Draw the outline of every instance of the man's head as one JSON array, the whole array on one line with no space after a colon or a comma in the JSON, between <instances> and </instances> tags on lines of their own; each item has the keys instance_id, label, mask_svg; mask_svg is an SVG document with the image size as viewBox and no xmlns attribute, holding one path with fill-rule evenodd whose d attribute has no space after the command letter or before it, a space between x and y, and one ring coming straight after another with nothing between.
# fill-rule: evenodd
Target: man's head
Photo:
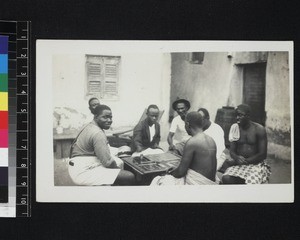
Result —
<instances>
[{"instance_id":1,"label":"man's head","mask_svg":"<svg viewBox=\"0 0 300 240\"><path fill-rule=\"evenodd\" d=\"M149 105L147 109L147 113L145 114L147 114L148 124L151 125L155 123L156 122L157 122L159 114L159 109L157 105L152 105L154 104L150 105Z\"/></svg>"},{"instance_id":2,"label":"man's head","mask_svg":"<svg viewBox=\"0 0 300 240\"><path fill-rule=\"evenodd\" d=\"M96 107L96 106L100 105L100 101L97 99L99 98L93 97L90 99L89 98L88 105L89 103L89 108L92 114L94 114L94 110Z\"/></svg>"},{"instance_id":3,"label":"man's head","mask_svg":"<svg viewBox=\"0 0 300 240\"><path fill-rule=\"evenodd\" d=\"M184 121L185 115L186 117L187 112L190 108L190 102L184 99L180 99L173 102L172 106L173 108Z\"/></svg>"},{"instance_id":4,"label":"man's head","mask_svg":"<svg viewBox=\"0 0 300 240\"><path fill-rule=\"evenodd\" d=\"M208 110L204 108L199 108L198 111L202 116L203 118L203 129L205 130L209 127L211 123L210 120L210 116Z\"/></svg>"},{"instance_id":5,"label":"man's head","mask_svg":"<svg viewBox=\"0 0 300 240\"><path fill-rule=\"evenodd\" d=\"M250 120L250 115L251 109L249 105L245 104L241 104L237 106L235 110L236 112L236 119L238 124L243 127L248 125L248 124Z\"/></svg>"},{"instance_id":6,"label":"man's head","mask_svg":"<svg viewBox=\"0 0 300 240\"><path fill-rule=\"evenodd\" d=\"M112 114L111 110L108 106L104 105L99 105L95 107L94 112L94 119L95 121L101 129L109 129L112 123Z\"/></svg>"},{"instance_id":7,"label":"man's head","mask_svg":"<svg viewBox=\"0 0 300 240\"><path fill-rule=\"evenodd\" d=\"M185 121L185 128L188 134L193 136L194 135L197 133L199 129L202 130L203 128L203 119L202 115L198 112L191 112L187 114Z\"/></svg>"}]
</instances>

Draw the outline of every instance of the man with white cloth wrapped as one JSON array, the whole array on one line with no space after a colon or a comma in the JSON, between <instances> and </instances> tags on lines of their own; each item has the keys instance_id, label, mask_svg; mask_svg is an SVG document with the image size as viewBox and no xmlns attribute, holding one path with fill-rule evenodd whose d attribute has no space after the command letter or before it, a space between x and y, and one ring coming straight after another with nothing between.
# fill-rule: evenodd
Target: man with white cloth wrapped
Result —
<instances>
[{"instance_id":1,"label":"man with white cloth wrapped","mask_svg":"<svg viewBox=\"0 0 300 240\"><path fill-rule=\"evenodd\" d=\"M203 119L202 115L198 112L191 112L186 116L185 123L185 127L188 134L192 136L186 143L184 147L183 154L182 158L178 167L175 169L169 171L170 175L160 176L153 179L151 185L211 185L216 184L215 181L216 167L217 163L216 156L216 145L214 140L203 132Z\"/></svg>"},{"instance_id":2,"label":"man with white cloth wrapped","mask_svg":"<svg viewBox=\"0 0 300 240\"><path fill-rule=\"evenodd\" d=\"M117 165L115 158L111 154L106 136L103 130L109 129L112 123L112 113L110 108L105 105L98 105L94 110L94 119L79 132L71 147L69 166L68 170L71 178L75 184L82 185L133 185L135 182L135 176L131 172L120 169Z\"/></svg>"}]
</instances>

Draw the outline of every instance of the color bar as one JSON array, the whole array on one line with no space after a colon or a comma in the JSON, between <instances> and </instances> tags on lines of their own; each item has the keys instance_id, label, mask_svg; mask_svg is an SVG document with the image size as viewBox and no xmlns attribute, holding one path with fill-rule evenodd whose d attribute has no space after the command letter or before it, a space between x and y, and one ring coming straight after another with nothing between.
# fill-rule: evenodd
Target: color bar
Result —
<instances>
[{"instance_id":1,"label":"color bar","mask_svg":"<svg viewBox=\"0 0 300 240\"><path fill-rule=\"evenodd\" d=\"M0 203L8 202L8 141L9 143L8 136L8 79L8 36L0 36L0 122L1 120L0 127Z\"/></svg>"}]
</instances>

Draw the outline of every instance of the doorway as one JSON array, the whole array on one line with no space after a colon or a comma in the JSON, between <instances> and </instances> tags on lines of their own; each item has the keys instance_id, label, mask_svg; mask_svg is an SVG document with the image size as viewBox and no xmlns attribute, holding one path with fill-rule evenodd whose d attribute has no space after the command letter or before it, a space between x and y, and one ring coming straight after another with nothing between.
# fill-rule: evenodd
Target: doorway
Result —
<instances>
[{"instance_id":1,"label":"doorway","mask_svg":"<svg viewBox=\"0 0 300 240\"><path fill-rule=\"evenodd\" d=\"M251 115L251 120L265 126L266 115L265 110L265 99L266 77L266 63L257 63L253 64L245 64L243 72L243 103L247 104L252 108Z\"/></svg>"}]
</instances>

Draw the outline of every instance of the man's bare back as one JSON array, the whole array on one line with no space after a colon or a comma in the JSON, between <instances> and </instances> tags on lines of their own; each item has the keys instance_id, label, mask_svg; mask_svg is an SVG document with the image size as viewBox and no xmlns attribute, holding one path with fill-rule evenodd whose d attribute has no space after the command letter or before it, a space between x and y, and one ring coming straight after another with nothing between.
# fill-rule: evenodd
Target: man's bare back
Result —
<instances>
[{"instance_id":1,"label":"man's bare back","mask_svg":"<svg viewBox=\"0 0 300 240\"><path fill-rule=\"evenodd\" d=\"M188 140L184 148L184 152L179 167L171 174L177 178L185 176L188 169L191 169L201 174L210 180L215 181L216 167L217 162L216 157L216 146L214 140L209 136L202 132L199 132Z\"/></svg>"},{"instance_id":2,"label":"man's bare back","mask_svg":"<svg viewBox=\"0 0 300 240\"><path fill-rule=\"evenodd\" d=\"M199 133L191 138L187 143L185 148L190 148L190 150L194 152L191 164L190 165L190 169L192 169L197 172L203 175L213 181L215 181L216 167L217 162L216 159L216 146L214 140L209 136L204 133Z\"/></svg>"}]
</instances>

